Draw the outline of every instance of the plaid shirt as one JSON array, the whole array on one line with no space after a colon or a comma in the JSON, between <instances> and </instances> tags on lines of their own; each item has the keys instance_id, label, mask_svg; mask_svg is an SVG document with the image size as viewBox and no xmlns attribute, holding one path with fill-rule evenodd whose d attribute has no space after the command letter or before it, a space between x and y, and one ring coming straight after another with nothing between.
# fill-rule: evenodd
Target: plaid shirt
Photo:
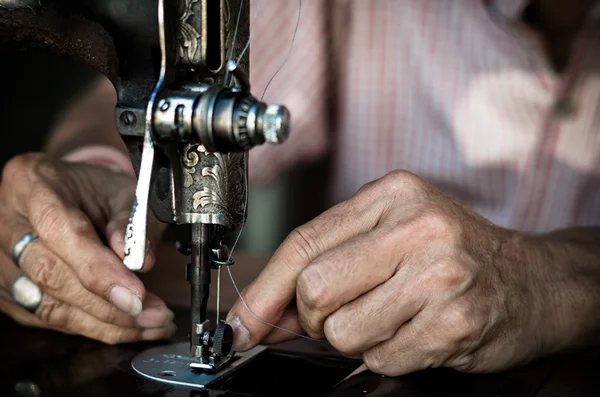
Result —
<instances>
[{"instance_id":1,"label":"plaid shirt","mask_svg":"<svg viewBox=\"0 0 600 397\"><path fill-rule=\"evenodd\" d=\"M552 70L539 37L518 20L526 2L521 0L372 0L303 0L300 24L290 58L270 86L264 100L286 104L292 112L292 137L282 147L261 147L251 151L251 179L267 181L286 167L313 160L330 151L334 158L333 201L344 200L361 186L395 169L409 169L498 225L528 232L542 232L569 226L600 225L600 50L600 28L592 17L577 37L568 67L561 75ZM287 54L298 14L297 0L254 0L252 7L251 79L255 94L260 94ZM331 119L332 102L335 106L336 120Z\"/></svg>"}]
</instances>

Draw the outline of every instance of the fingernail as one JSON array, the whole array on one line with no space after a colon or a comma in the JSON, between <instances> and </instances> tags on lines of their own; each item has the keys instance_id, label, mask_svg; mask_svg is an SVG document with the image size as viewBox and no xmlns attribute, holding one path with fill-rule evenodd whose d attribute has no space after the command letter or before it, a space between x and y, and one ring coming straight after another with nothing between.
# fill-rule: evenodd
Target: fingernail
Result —
<instances>
[{"instance_id":1,"label":"fingernail","mask_svg":"<svg viewBox=\"0 0 600 397\"><path fill-rule=\"evenodd\" d=\"M165 339L172 337L175 333L177 329L175 325L171 323L166 328L166 334L165 332L165 328L156 328L146 329L141 332L140 338L145 341L151 341Z\"/></svg>"},{"instance_id":2,"label":"fingernail","mask_svg":"<svg viewBox=\"0 0 600 397\"><path fill-rule=\"evenodd\" d=\"M250 338L249 332L243 325L238 318L234 318L230 323L233 330L234 335L233 340L233 346L234 350L239 351L244 351L249 342Z\"/></svg>"},{"instance_id":3,"label":"fingernail","mask_svg":"<svg viewBox=\"0 0 600 397\"><path fill-rule=\"evenodd\" d=\"M109 301L113 304L118 308L126 312L135 317L137 317L142 311L142 303L139 297L130 290L124 287L120 286L114 286L111 290L109 296Z\"/></svg>"},{"instance_id":4,"label":"fingernail","mask_svg":"<svg viewBox=\"0 0 600 397\"><path fill-rule=\"evenodd\" d=\"M173 321L174 317L174 313L170 310L166 308L156 309L158 308L152 308L148 309L144 309L137 318L136 321L138 326L144 328L154 328L163 327L169 324Z\"/></svg>"}]
</instances>

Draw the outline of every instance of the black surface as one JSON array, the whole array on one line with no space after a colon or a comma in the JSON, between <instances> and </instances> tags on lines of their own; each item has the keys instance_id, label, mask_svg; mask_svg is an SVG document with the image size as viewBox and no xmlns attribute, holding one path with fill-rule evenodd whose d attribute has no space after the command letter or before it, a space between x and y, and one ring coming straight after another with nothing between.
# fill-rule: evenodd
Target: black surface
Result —
<instances>
[{"instance_id":1,"label":"black surface","mask_svg":"<svg viewBox=\"0 0 600 397\"><path fill-rule=\"evenodd\" d=\"M328 357L269 350L252 361L251 365L247 365L236 371L232 377L215 385L216 389L226 390L239 393L269 397L280 396L284 389L289 397L299 397L327 392L359 366L361 362L334 357Z\"/></svg>"},{"instance_id":2,"label":"black surface","mask_svg":"<svg viewBox=\"0 0 600 397\"><path fill-rule=\"evenodd\" d=\"M301 340L278 347L287 351L278 350L270 352L242 369L233 377L215 385L216 389L203 391L163 385L142 379L133 373L129 362L135 354L154 344L143 344L108 346L82 338L42 330L20 327L0 314L0 396L29 396L18 392L34 384L40 389L39 396L49 397L60 396L120 397L125 396L164 397L265 396L378 396L426 397L433 396L464 397L475 396L498 397L527 397L532 396L551 397L600 396L600 379L597 375L600 364L600 352L592 350L574 355L544 360L524 368L500 374L482 375L468 375L449 370L429 370L397 378L388 378L367 372L352 378L330 390L333 386L356 366L357 362L335 356L326 344ZM188 317L187 311L178 311L176 317L181 334L176 336L177 341L185 340Z\"/></svg>"},{"instance_id":3,"label":"black surface","mask_svg":"<svg viewBox=\"0 0 600 397\"><path fill-rule=\"evenodd\" d=\"M41 391L40 396L190 396L194 395L211 396L223 395L218 390L228 390L227 396L280 396L283 390L289 390L282 395L297 396L320 395L330 389L358 366L360 362L331 355L330 351L318 342L311 353L301 352L292 345L286 348L295 352L270 350L250 365L243 367L232 377L217 384L204 394L199 394L192 389L158 384L138 377L130 367L131 359L139 352L157 344L136 344L117 346L107 346L84 338L64 335L56 332L20 327L7 318L0 315L1 350L0 355L0 396L28 396L17 392L34 383ZM187 329L188 311L178 311L177 316L180 333L174 339L178 341L185 340L184 334Z\"/></svg>"}]
</instances>

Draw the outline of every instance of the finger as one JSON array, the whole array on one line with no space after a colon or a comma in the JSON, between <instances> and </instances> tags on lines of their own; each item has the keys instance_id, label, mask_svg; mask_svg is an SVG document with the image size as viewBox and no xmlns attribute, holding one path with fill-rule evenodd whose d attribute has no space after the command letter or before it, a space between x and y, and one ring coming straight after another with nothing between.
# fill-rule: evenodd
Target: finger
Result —
<instances>
[{"instance_id":1,"label":"finger","mask_svg":"<svg viewBox=\"0 0 600 397\"><path fill-rule=\"evenodd\" d=\"M324 332L327 339L334 347L344 355L353 356L359 355L380 343L393 338L399 328L408 322L419 313L426 301L426 295L418 283L412 282L413 278L408 275L411 270L405 266L391 279L355 300L344 305L326 319L324 326Z\"/></svg>"},{"instance_id":2,"label":"finger","mask_svg":"<svg viewBox=\"0 0 600 397\"><path fill-rule=\"evenodd\" d=\"M104 231L104 236L109 244L122 260L124 257L124 247L125 233L133 207L136 179L122 172L107 172L113 176L123 180L120 184L126 187L116 192L113 192L100 201L103 205L108 218ZM165 224L158 221L154 215L150 211L147 221L147 231L146 254L143 265L140 271L145 272L149 271L155 264L155 257L153 247L153 243L157 243L160 239L165 228ZM109 190L98 190L98 194L106 195ZM94 170L85 168L86 171ZM89 179L94 175L88 175Z\"/></svg>"},{"instance_id":3,"label":"finger","mask_svg":"<svg viewBox=\"0 0 600 397\"><path fill-rule=\"evenodd\" d=\"M4 252L11 257L13 256L15 247L20 240L28 233L33 232L33 228L25 217L17 213L7 213L9 212L7 207L0 207L0 223L3 227L0 227L0 250ZM32 243L30 242L21 250L20 257L23 257L28 250ZM14 262L10 257L7 261ZM18 263L13 265L18 266Z\"/></svg>"},{"instance_id":4,"label":"finger","mask_svg":"<svg viewBox=\"0 0 600 397\"><path fill-rule=\"evenodd\" d=\"M362 354L363 361L369 370L376 373L389 376L398 376L414 372L434 366L433 353L435 341L430 339L419 318L415 316L415 319L407 323L399 329L393 337L373 347Z\"/></svg>"},{"instance_id":5,"label":"finger","mask_svg":"<svg viewBox=\"0 0 600 397\"><path fill-rule=\"evenodd\" d=\"M103 299L89 292L81 285L74 272L53 253L45 247L44 243L38 239L30 243L25 249L21 255L19 262L22 271L45 292L60 300L77 307L93 315L101 321L121 326L160 327L171 322L174 316L163 301L155 295L149 294L143 304L143 310L136 320L131 316ZM32 230L31 226L25 226L28 222L21 220L17 221L13 219L13 225L10 229L17 235L25 234L27 230Z\"/></svg>"},{"instance_id":6,"label":"finger","mask_svg":"<svg viewBox=\"0 0 600 397\"><path fill-rule=\"evenodd\" d=\"M164 339L170 337L174 332L175 326L171 324L160 328L152 328L122 327L116 325L103 322L91 315L75 307L59 301L48 295L44 295L42 302L35 314L47 327L60 331L80 335L106 343L111 345L116 344L158 340Z\"/></svg>"},{"instance_id":7,"label":"finger","mask_svg":"<svg viewBox=\"0 0 600 397\"><path fill-rule=\"evenodd\" d=\"M137 326L148 328L159 328L168 325L173 322L175 316L173 312L168 308L164 301L154 294L150 292L146 292L146 298L143 303L143 310L136 320Z\"/></svg>"},{"instance_id":8,"label":"finger","mask_svg":"<svg viewBox=\"0 0 600 397\"><path fill-rule=\"evenodd\" d=\"M328 251L317 258L302 271L298 279L296 294L298 310L301 323L309 335L316 338L324 337L323 328L325 319L345 304L354 300L392 277L403 261L402 252L398 246L395 235L386 230L378 228L365 234L360 235L349 240Z\"/></svg>"},{"instance_id":9,"label":"finger","mask_svg":"<svg viewBox=\"0 0 600 397\"><path fill-rule=\"evenodd\" d=\"M52 329L64 333L80 335L109 344L130 343L144 341L154 341L169 338L175 333L176 327L172 324L158 328L135 328L123 327L103 322L79 309L56 300L48 295L44 295L40 308L36 311L35 315L30 313L17 304L4 300L0 300L0 309L8 314L20 324L27 326L33 326Z\"/></svg>"},{"instance_id":10,"label":"finger","mask_svg":"<svg viewBox=\"0 0 600 397\"><path fill-rule=\"evenodd\" d=\"M83 287L70 267L64 264L61 260L45 247L42 241L36 240L30 244L30 248L21 257L21 268L44 292L66 303L79 308L104 322L125 327L138 327L149 328L162 327L172 322L174 317L173 313L160 298L148 292L142 306L142 311L136 319L105 300L89 292Z\"/></svg>"},{"instance_id":11,"label":"finger","mask_svg":"<svg viewBox=\"0 0 600 397\"><path fill-rule=\"evenodd\" d=\"M26 214L36 233L49 249L72 268L85 289L99 296L105 297L118 308L134 316L139 315L142 309L142 302L145 292L143 284L134 274L124 267L120 258L109 248L104 246L97 233L91 220L80 210L59 197L43 183L38 183L31 194L37 199L31 201Z\"/></svg>"},{"instance_id":12,"label":"finger","mask_svg":"<svg viewBox=\"0 0 600 397\"><path fill-rule=\"evenodd\" d=\"M298 311L294 305L290 305L285 311L276 327L273 327L271 331L261 342L263 344L275 344L299 338L299 335L306 335L306 334L301 325L298 316Z\"/></svg>"},{"instance_id":13,"label":"finger","mask_svg":"<svg viewBox=\"0 0 600 397\"><path fill-rule=\"evenodd\" d=\"M174 315L166 306L164 302L154 295L147 296L143 306L143 310L137 319L119 309L102 298L91 293L82 286L72 269L65 264L53 253L48 249L43 242L38 239L30 243L25 249L21 255L19 262L20 267L24 274L46 293L58 300L79 308L104 322L126 327L136 326L141 327L161 327L170 323L173 319ZM32 226L24 226L23 222L15 222L12 228L16 235L24 234L26 230L31 230ZM8 263L8 266L16 268L15 264Z\"/></svg>"},{"instance_id":14,"label":"finger","mask_svg":"<svg viewBox=\"0 0 600 397\"><path fill-rule=\"evenodd\" d=\"M110 222L106 228L106 239L108 244L118 257L123 260L125 255L124 253L125 231L127 227L127 221L122 226L122 222ZM143 266L138 272L145 273L152 269L156 262L154 250L154 246L149 239L146 242L146 254L144 260Z\"/></svg>"},{"instance_id":15,"label":"finger","mask_svg":"<svg viewBox=\"0 0 600 397\"><path fill-rule=\"evenodd\" d=\"M136 308L134 302L126 297L121 299L119 308L100 297L89 292L81 283L74 271L49 249L40 238L30 243L23 251L18 264L27 275L46 292L67 303L78 307L85 311L92 313L103 321L124 326L131 326L135 323L131 315ZM10 227L2 229L0 241L10 243L3 247L8 252L25 233L30 232L34 228L23 217L16 215L5 222L10 222ZM4 236L6 229L10 230L10 235ZM141 301L139 305L141 311Z\"/></svg>"},{"instance_id":16,"label":"finger","mask_svg":"<svg viewBox=\"0 0 600 397\"><path fill-rule=\"evenodd\" d=\"M124 255L124 236L133 204L136 180L125 172L112 170L105 167L79 163L75 168L69 168L63 163L51 163L42 159L36 167L38 179L49 186L51 191L60 192L59 197L68 198L76 208L81 208L84 213L89 216L101 236L117 254L122 260ZM164 225L157 221L154 215L150 213L148 219L147 237L150 242L159 240L164 230ZM154 264L155 260L151 245L147 244L147 254L144 259L144 263L140 268L145 272L150 270ZM64 182L66 176L76 187L71 191L65 191ZM61 174L64 178L56 178L55 174Z\"/></svg>"},{"instance_id":17,"label":"finger","mask_svg":"<svg viewBox=\"0 0 600 397\"><path fill-rule=\"evenodd\" d=\"M114 214L106 226L104 231L106 240L115 253L122 259L124 259L124 254L125 232L128 225L132 206L132 200L123 200L119 203L113 203L112 206L119 208L113 208ZM146 253L143 266L140 272L145 273L152 269L156 261L155 254L155 243L159 242L165 229L165 225L157 220L153 214L149 215L147 231L148 231L148 238L146 242Z\"/></svg>"},{"instance_id":18,"label":"finger","mask_svg":"<svg viewBox=\"0 0 600 397\"><path fill-rule=\"evenodd\" d=\"M481 344L481 324L476 320L476 316L472 313L470 302L457 302L429 305L397 330L393 337L376 345L362 354L363 361L370 370L377 373L390 376L397 376L428 368L435 368L445 366L451 366L462 371L469 371L474 368L475 360L474 354L469 354Z\"/></svg>"},{"instance_id":19,"label":"finger","mask_svg":"<svg viewBox=\"0 0 600 397\"><path fill-rule=\"evenodd\" d=\"M20 269L13 265L11 260L4 252L0 251L0 289L5 300L19 304L22 312L33 311L38 306L43 294L40 288L27 277L23 273Z\"/></svg>"},{"instance_id":20,"label":"finger","mask_svg":"<svg viewBox=\"0 0 600 397\"><path fill-rule=\"evenodd\" d=\"M91 314L101 321L121 326L130 327L135 325L135 319L129 314L84 288L72 269L57 256L45 246L44 242L38 239L29 244L20 259L20 267L24 273L46 293L57 299Z\"/></svg>"},{"instance_id":21,"label":"finger","mask_svg":"<svg viewBox=\"0 0 600 397\"><path fill-rule=\"evenodd\" d=\"M380 189L367 187L362 189L353 198L334 207L308 223L292 232L279 248L260 275L247 289L244 297L249 307L259 318L272 323L278 322L286 306L294 298L298 276L307 265L324 252L357 235L373 228L387 208L387 204L382 200L374 200L381 195ZM262 323L246 312L242 302L238 300L230 312L231 316L239 319L241 333L248 334L246 348L250 348L262 340L270 330Z\"/></svg>"},{"instance_id":22,"label":"finger","mask_svg":"<svg viewBox=\"0 0 600 397\"><path fill-rule=\"evenodd\" d=\"M125 343L146 340L158 340L171 336L175 329L174 325L170 324L159 328L143 329L139 328L123 327L103 322L78 308L56 299L50 295L42 293L40 288L26 277L21 270L11 265L10 260L5 254L0 253L0 289L4 298L0 307L15 320L24 325L48 328L67 333L78 334L110 344ZM41 295L41 300L33 313L26 310L24 305L28 301L20 296ZM21 287L19 291L15 292L15 280L28 280Z\"/></svg>"},{"instance_id":23,"label":"finger","mask_svg":"<svg viewBox=\"0 0 600 397\"><path fill-rule=\"evenodd\" d=\"M30 200L33 175L33 165L39 161L43 154L36 153L29 153L14 157L6 163L2 171L2 185L8 187L5 189L0 189L0 197L2 201L2 208L17 208Z\"/></svg>"},{"instance_id":24,"label":"finger","mask_svg":"<svg viewBox=\"0 0 600 397\"><path fill-rule=\"evenodd\" d=\"M36 312L36 316L45 324L54 329L64 332L68 332L77 334L109 344L132 343L130 342L160 340L171 336L175 329L174 325L170 325L159 328L143 328L121 327L116 325L103 322L99 320L87 313L79 309L56 300L48 295L45 295L41 305Z\"/></svg>"}]
</instances>

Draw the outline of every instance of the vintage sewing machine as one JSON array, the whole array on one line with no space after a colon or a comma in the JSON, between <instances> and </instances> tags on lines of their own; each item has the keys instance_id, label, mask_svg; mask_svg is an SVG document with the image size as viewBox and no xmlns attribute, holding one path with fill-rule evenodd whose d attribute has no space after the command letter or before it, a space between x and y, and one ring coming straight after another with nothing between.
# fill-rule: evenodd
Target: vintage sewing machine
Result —
<instances>
[{"instance_id":1,"label":"vintage sewing machine","mask_svg":"<svg viewBox=\"0 0 600 397\"><path fill-rule=\"evenodd\" d=\"M288 137L290 117L285 107L265 104L251 95L248 80L249 0L80 0L76 1L0 0L0 37L10 37L12 44L47 47L70 56L102 72L112 80L118 92L116 115L118 128L129 149L138 177L138 183L125 243L125 266L134 271L142 268L146 250L146 236L149 207L161 222L192 225L190 243L180 243L180 251L192 255L186 274L192 290L190 344L187 363L195 369L215 374L232 360L232 329L218 317L208 320L206 311L212 272L216 273L218 286L222 268L232 263L227 236L237 231L245 221L247 201L247 185L248 151L256 145L281 143Z\"/></svg>"}]
</instances>

